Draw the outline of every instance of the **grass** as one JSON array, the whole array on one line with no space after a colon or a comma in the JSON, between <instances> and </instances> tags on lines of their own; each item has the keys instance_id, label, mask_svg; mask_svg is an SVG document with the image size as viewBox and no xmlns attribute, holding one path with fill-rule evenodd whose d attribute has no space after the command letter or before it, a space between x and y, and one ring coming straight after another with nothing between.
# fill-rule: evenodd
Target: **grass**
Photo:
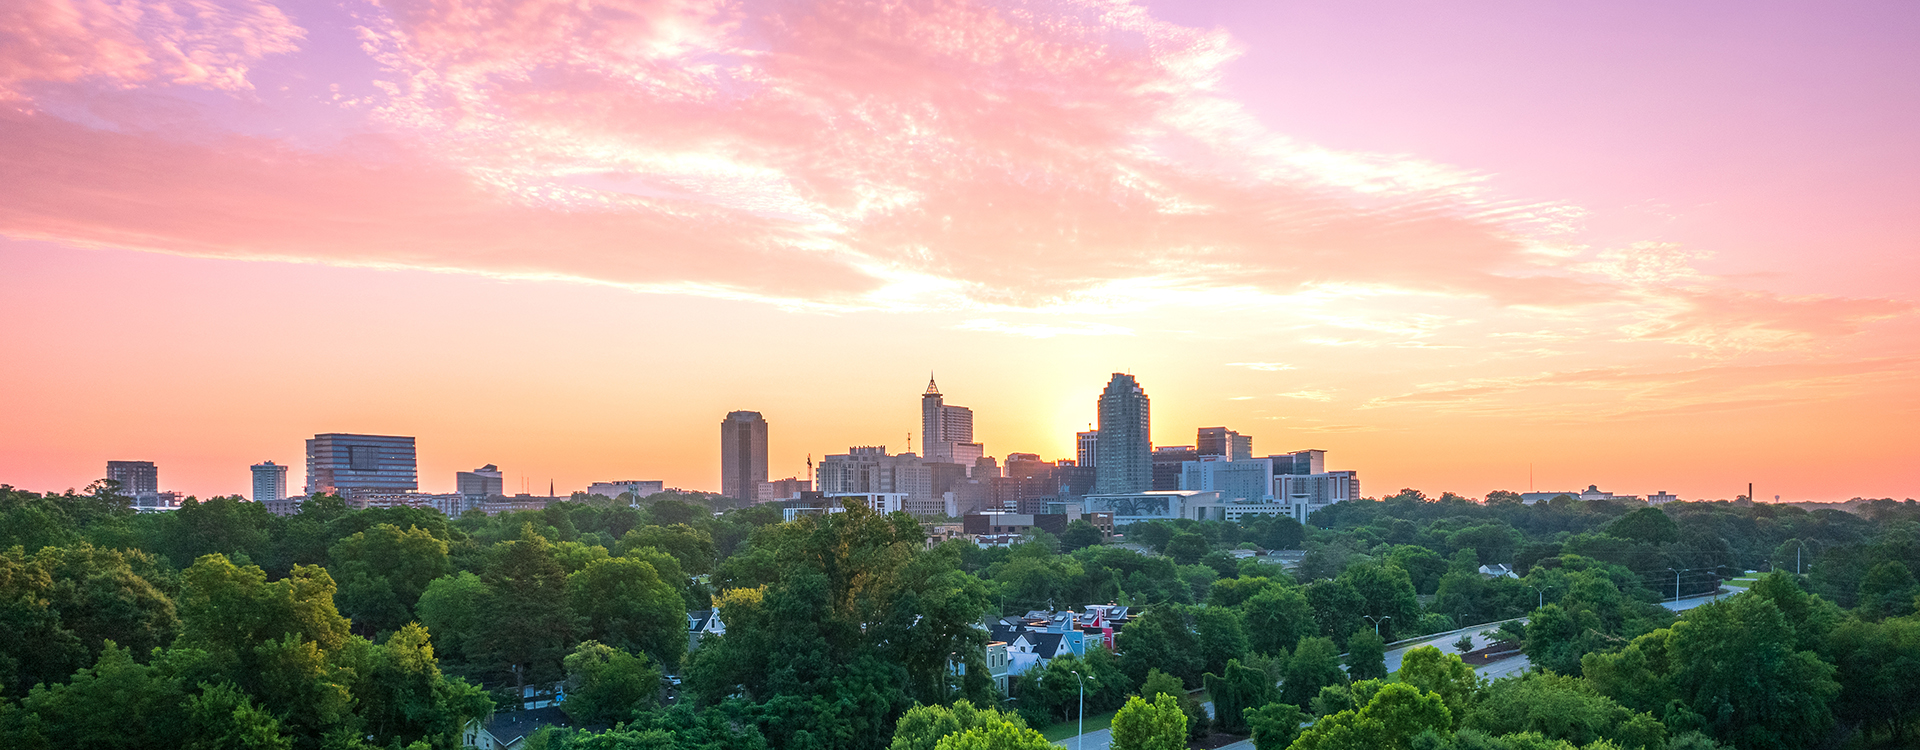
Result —
<instances>
[{"instance_id":1,"label":"grass","mask_svg":"<svg viewBox=\"0 0 1920 750\"><path fill-rule=\"evenodd\" d=\"M1055 742L1073 737L1078 734L1080 725L1076 720L1053 725L1040 731L1048 741ZM1086 731L1090 732L1109 728L1115 712L1111 711L1087 716L1085 725Z\"/></svg>"}]
</instances>

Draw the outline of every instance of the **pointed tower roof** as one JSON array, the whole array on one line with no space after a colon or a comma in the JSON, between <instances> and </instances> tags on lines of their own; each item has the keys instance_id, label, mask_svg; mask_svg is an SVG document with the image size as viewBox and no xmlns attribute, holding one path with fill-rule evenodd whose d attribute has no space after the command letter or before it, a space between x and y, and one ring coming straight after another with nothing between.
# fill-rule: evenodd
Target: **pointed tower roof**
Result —
<instances>
[{"instance_id":1,"label":"pointed tower roof","mask_svg":"<svg viewBox=\"0 0 1920 750\"><path fill-rule=\"evenodd\" d=\"M930 373L929 383L926 390L923 395L941 395L939 392L932 373Z\"/></svg>"}]
</instances>

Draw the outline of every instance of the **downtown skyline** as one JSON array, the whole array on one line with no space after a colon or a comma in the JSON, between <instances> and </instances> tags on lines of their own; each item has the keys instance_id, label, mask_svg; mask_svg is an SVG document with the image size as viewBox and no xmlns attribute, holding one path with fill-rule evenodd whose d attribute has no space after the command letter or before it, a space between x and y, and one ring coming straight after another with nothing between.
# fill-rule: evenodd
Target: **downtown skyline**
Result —
<instances>
[{"instance_id":1,"label":"downtown skyline","mask_svg":"<svg viewBox=\"0 0 1920 750\"><path fill-rule=\"evenodd\" d=\"M1131 372L1153 396L1152 443L1183 446L1202 425L1254 434L1262 450L1327 449L1367 477L1369 496L1412 486L1432 495L1579 488L1729 499L1753 482L1761 499L1817 500L1920 495L1920 457L1910 426L1920 411L1920 225L1920 140L1920 10L1899 2L1534 5L901 2L878 24L837 3L605 2L603 17L533 0L545 25L428 3L223 2L190 25L171 0L138 0L145 15L68 14L66 0L22 0L20 20L0 30L0 416L0 482L38 491L85 486L108 460L154 460L167 490L245 495L253 463L298 464L304 438L329 431L418 436L422 492L450 491L454 473L492 462L506 468L508 490L643 476L690 489L720 490L712 423L731 410L759 410L769 422L769 476L805 475L805 459L873 443L904 451L928 368L976 417L974 438L989 450L1069 459L1110 373Z\"/></svg>"}]
</instances>

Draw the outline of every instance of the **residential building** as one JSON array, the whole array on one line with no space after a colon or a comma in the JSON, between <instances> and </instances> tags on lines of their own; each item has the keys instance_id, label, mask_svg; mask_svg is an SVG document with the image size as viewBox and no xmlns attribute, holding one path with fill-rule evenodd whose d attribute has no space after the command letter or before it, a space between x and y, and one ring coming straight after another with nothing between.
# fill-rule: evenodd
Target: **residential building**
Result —
<instances>
[{"instance_id":1,"label":"residential building","mask_svg":"<svg viewBox=\"0 0 1920 750\"><path fill-rule=\"evenodd\" d=\"M989 642L1007 643L1008 660L1007 675L1012 676L1022 674L1031 669L1044 666L1053 659L1068 654L1084 657L1090 638L1079 626L1076 614L1069 612L1029 612L1026 618L1005 618L989 625Z\"/></svg>"},{"instance_id":2,"label":"residential building","mask_svg":"<svg viewBox=\"0 0 1920 750\"><path fill-rule=\"evenodd\" d=\"M1208 427L1199 429L1197 433L1197 451L1200 456L1215 456L1226 457L1234 461L1252 458L1252 436L1243 435L1223 427Z\"/></svg>"},{"instance_id":3,"label":"residential building","mask_svg":"<svg viewBox=\"0 0 1920 750\"><path fill-rule=\"evenodd\" d=\"M252 478L252 502L265 504L282 500L286 495L288 466L278 465L271 460L250 466Z\"/></svg>"},{"instance_id":4,"label":"residential building","mask_svg":"<svg viewBox=\"0 0 1920 750\"><path fill-rule=\"evenodd\" d=\"M363 495L412 492L418 489L415 437L336 433L322 433L306 441L306 462L307 480L305 494L324 493L337 494L351 502Z\"/></svg>"},{"instance_id":5,"label":"residential building","mask_svg":"<svg viewBox=\"0 0 1920 750\"><path fill-rule=\"evenodd\" d=\"M1096 492L1103 494L1137 493L1149 490L1152 486L1152 462L1150 436L1150 400L1144 390L1131 374L1115 373L1097 401L1100 435L1096 442Z\"/></svg>"},{"instance_id":6,"label":"residential building","mask_svg":"<svg viewBox=\"0 0 1920 750\"><path fill-rule=\"evenodd\" d=\"M726 631L717 609L711 609L691 610L687 612L688 624L688 651L695 650L706 637L724 635Z\"/></svg>"},{"instance_id":7,"label":"residential building","mask_svg":"<svg viewBox=\"0 0 1920 750\"><path fill-rule=\"evenodd\" d=\"M597 495L616 500L623 495L630 495L630 502L637 503L639 500L665 491L664 480L616 480L608 482L597 482L590 484L586 491L587 495Z\"/></svg>"},{"instance_id":8,"label":"residential building","mask_svg":"<svg viewBox=\"0 0 1920 750\"><path fill-rule=\"evenodd\" d=\"M1651 505L1661 505L1679 500L1676 495L1670 494L1663 490L1657 490L1656 493L1651 494L1646 497L1646 502Z\"/></svg>"},{"instance_id":9,"label":"residential building","mask_svg":"<svg viewBox=\"0 0 1920 750\"><path fill-rule=\"evenodd\" d=\"M106 479L118 482L117 490L120 494L130 496L158 492L157 467L152 461L117 461L109 460L106 466Z\"/></svg>"},{"instance_id":10,"label":"residential building","mask_svg":"<svg viewBox=\"0 0 1920 750\"><path fill-rule=\"evenodd\" d=\"M1276 501L1287 506L1287 514L1305 524L1312 513L1330 504L1360 498L1360 484L1356 471L1344 470L1304 475L1279 475L1275 477L1274 493Z\"/></svg>"},{"instance_id":11,"label":"residential building","mask_svg":"<svg viewBox=\"0 0 1920 750\"><path fill-rule=\"evenodd\" d=\"M1025 453L1008 453L1005 459L1005 469L1003 476L1013 478L1026 478L1043 474L1051 474L1054 467L1052 463L1041 460L1039 454Z\"/></svg>"},{"instance_id":12,"label":"residential building","mask_svg":"<svg viewBox=\"0 0 1920 750\"><path fill-rule=\"evenodd\" d=\"M1152 490L1167 491L1181 489L1181 477L1185 463L1199 460L1200 455L1194 446L1155 446L1152 455L1152 471L1153 475Z\"/></svg>"},{"instance_id":13,"label":"residential building","mask_svg":"<svg viewBox=\"0 0 1920 750\"><path fill-rule=\"evenodd\" d=\"M488 464L472 471L456 473L456 493L470 497L483 498L504 494L503 474L494 464Z\"/></svg>"},{"instance_id":14,"label":"residential building","mask_svg":"<svg viewBox=\"0 0 1920 750\"><path fill-rule=\"evenodd\" d=\"M752 411L735 411L729 413L721 424L722 494L745 503L753 503L757 497L757 484L768 480L767 438L768 424L760 413Z\"/></svg>"},{"instance_id":15,"label":"residential building","mask_svg":"<svg viewBox=\"0 0 1920 750\"><path fill-rule=\"evenodd\" d=\"M1076 465L1090 468L1096 465L1098 430L1090 430L1076 433Z\"/></svg>"},{"instance_id":16,"label":"residential building","mask_svg":"<svg viewBox=\"0 0 1920 750\"><path fill-rule=\"evenodd\" d=\"M456 518L469 509L483 508L485 498L455 493L371 493L359 494L348 506L362 509L404 507L433 508L449 518ZM490 515L500 511L496 510Z\"/></svg>"},{"instance_id":17,"label":"residential building","mask_svg":"<svg viewBox=\"0 0 1920 750\"><path fill-rule=\"evenodd\" d=\"M481 750L519 750L527 745L527 741L532 735L549 726L567 726L570 718L555 704L549 703L541 707L528 710L492 713L485 717L468 720L463 733L463 747Z\"/></svg>"}]
</instances>

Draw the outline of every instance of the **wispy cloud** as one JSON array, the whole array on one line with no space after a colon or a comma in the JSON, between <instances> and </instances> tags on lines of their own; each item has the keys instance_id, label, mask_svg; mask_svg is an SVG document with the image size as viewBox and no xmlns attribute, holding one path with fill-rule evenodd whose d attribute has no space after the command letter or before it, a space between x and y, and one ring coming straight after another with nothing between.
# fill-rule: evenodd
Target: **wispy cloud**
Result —
<instances>
[{"instance_id":1,"label":"wispy cloud","mask_svg":"<svg viewBox=\"0 0 1920 750\"><path fill-rule=\"evenodd\" d=\"M1268 362L1236 362L1227 364L1228 366L1243 367L1257 371L1269 372L1290 370L1297 369L1293 365L1284 363Z\"/></svg>"},{"instance_id":2,"label":"wispy cloud","mask_svg":"<svg viewBox=\"0 0 1920 750\"><path fill-rule=\"evenodd\" d=\"M1051 323L1019 323L1002 321L994 319L975 319L958 324L955 328L968 331L996 333L1043 339L1061 336L1132 336L1133 330L1110 324L1079 322Z\"/></svg>"}]
</instances>

